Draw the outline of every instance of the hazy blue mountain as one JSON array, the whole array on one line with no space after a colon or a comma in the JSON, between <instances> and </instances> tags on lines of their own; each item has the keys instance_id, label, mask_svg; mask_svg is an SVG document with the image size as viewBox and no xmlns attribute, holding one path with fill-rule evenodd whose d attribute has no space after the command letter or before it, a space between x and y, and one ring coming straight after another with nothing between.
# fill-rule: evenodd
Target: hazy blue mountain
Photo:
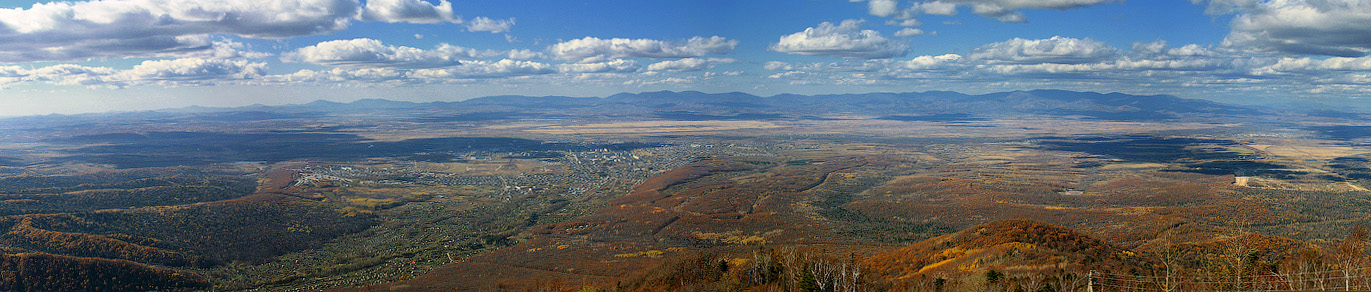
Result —
<instances>
[{"instance_id":1,"label":"hazy blue mountain","mask_svg":"<svg viewBox=\"0 0 1371 292\"><path fill-rule=\"evenodd\" d=\"M1152 121L1272 115L1276 111L1166 95L1139 95L1051 90L1031 90L972 95L948 91L813 95L783 94L766 97L739 92L709 93L694 91L663 91L616 94L604 97L530 96L493 96L453 102L412 102L381 99L364 99L346 103L326 101L277 106L254 105L234 108L216 108L194 107L153 111L10 118L11 123L39 120L72 122L106 120L161 122L180 120L219 122L265 121L336 116L385 116L418 122L472 122L498 120L548 118L636 118L680 120L757 120L795 118L820 119L832 116L857 116L910 121L963 121L1020 116L1047 116L1126 121ZM1357 117L1357 113L1319 111L1308 116Z\"/></svg>"}]
</instances>

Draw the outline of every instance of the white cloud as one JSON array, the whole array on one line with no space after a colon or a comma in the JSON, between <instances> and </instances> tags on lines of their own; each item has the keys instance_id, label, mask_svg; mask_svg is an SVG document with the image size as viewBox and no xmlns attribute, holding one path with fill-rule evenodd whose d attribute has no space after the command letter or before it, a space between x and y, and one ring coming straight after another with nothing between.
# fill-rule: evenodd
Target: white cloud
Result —
<instances>
[{"instance_id":1,"label":"white cloud","mask_svg":"<svg viewBox=\"0 0 1371 292\"><path fill-rule=\"evenodd\" d=\"M743 71L726 71L724 72L705 72L703 76L706 78L709 78L719 76L739 76L743 75Z\"/></svg>"},{"instance_id":2,"label":"white cloud","mask_svg":"<svg viewBox=\"0 0 1371 292\"><path fill-rule=\"evenodd\" d=\"M23 68L19 66L0 66L0 89L3 89L13 84L17 84L23 82L27 74Z\"/></svg>"},{"instance_id":3,"label":"white cloud","mask_svg":"<svg viewBox=\"0 0 1371 292\"><path fill-rule=\"evenodd\" d=\"M263 76L267 83L285 84L312 83L334 83L332 84L344 83L351 84L355 82L361 82L378 83L390 81L400 80L404 78L404 71L388 68L331 68L333 69L319 71L304 69L291 74Z\"/></svg>"},{"instance_id":4,"label":"white cloud","mask_svg":"<svg viewBox=\"0 0 1371 292\"><path fill-rule=\"evenodd\" d=\"M911 28L906 27L900 30L893 34L894 36L901 37L914 36L924 35L929 34L921 29Z\"/></svg>"},{"instance_id":5,"label":"white cloud","mask_svg":"<svg viewBox=\"0 0 1371 292\"><path fill-rule=\"evenodd\" d=\"M909 27L918 27L922 26L922 23L916 19L905 19L897 21L895 20L890 20L886 22L886 25L894 26Z\"/></svg>"},{"instance_id":6,"label":"white cloud","mask_svg":"<svg viewBox=\"0 0 1371 292\"><path fill-rule=\"evenodd\" d=\"M90 67L71 64L60 64L51 66L34 69L27 72L17 72L26 76L23 78L27 81L34 81L47 82L60 85L85 86L94 86L107 83L107 78L119 72L113 68L103 67Z\"/></svg>"},{"instance_id":7,"label":"white cloud","mask_svg":"<svg viewBox=\"0 0 1371 292\"><path fill-rule=\"evenodd\" d=\"M1060 10L1077 8L1113 2L1123 2L1114 0L955 0L915 1L907 8L903 10L897 9L897 0L873 0L868 3L868 13L875 16L884 17L893 17L899 19L910 19L918 14L949 15L956 15L958 6L970 7L973 13L983 16L994 18L1002 22L1027 22L1020 10L1025 9L1055 9Z\"/></svg>"},{"instance_id":8,"label":"white cloud","mask_svg":"<svg viewBox=\"0 0 1371 292\"><path fill-rule=\"evenodd\" d=\"M530 50L526 49L521 49L519 50L512 50L508 52L507 56L511 59L518 59L522 60L547 58L543 53Z\"/></svg>"},{"instance_id":9,"label":"white cloud","mask_svg":"<svg viewBox=\"0 0 1371 292\"><path fill-rule=\"evenodd\" d=\"M704 59L694 58L686 58L684 59L663 61L651 64L647 67L647 70L654 71L701 71L712 67L710 63Z\"/></svg>"},{"instance_id":10,"label":"white cloud","mask_svg":"<svg viewBox=\"0 0 1371 292\"><path fill-rule=\"evenodd\" d=\"M636 61L621 59L615 59L607 62L585 63L580 63L562 64L558 66L562 72L581 73L627 73L636 72L639 68Z\"/></svg>"},{"instance_id":11,"label":"white cloud","mask_svg":"<svg viewBox=\"0 0 1371 292\"><path fill-rule=\"evenodd\" d=\"M379 40L364 38L359 39L327 41L311 46L300 48L283 56L283 61L304 62L332 66L360 66L414 68L429 67L443 67L457 64L457 60L452 55L437 51L428 51L410 47L385 45ZM466 53L460 48L447 49L448 53Z\"/></svg>"},{"instance_id":12,"label":"white cloud","mask_svg":"<svg viewBox=\"0 0 1371 292\"><path fill-rule=\"evenodd\" d=\"M129 85L139 85L156 84L166 86L203 85L242 81L262 77L267 69L266 63L243 60L210 59L200 58L182 58L167 60L148 60L125 70L119 70L107 67L91 67L72 64L61 64L27 70L7 70L0 67L0 78L14 78L29 82L43 82L61 85L96 87L121 87Z\"/></svg>"},{"instance_id":13,"label":"white cloud","mask_svg":"<svg viewBox=\"0 0 1371 292\"><path fill-rule=\"evenodd\" d=\"M969 57L976 60L983 60L993 63L1034 64L1039 63L1074 64L1098 62L1116 57L1118 50L1103 43L1089 39L1079 39L1057 36L1048 39L1030 40L1016 38L1003 42L995 43L983 46L975 50Z\"/></svg>"},{"instance_id":14,"label":"white cloud","mask_svg":"<svg viewBox=\"0 0 1371 292\"><path fill-rule=\"evenodd\" d=\"M864 21L858 20L844 20L838 26L828 22L821 23L816 27L811 27L793 34L782 36L778 42L768 48L773 51L802 55L868 59L885 58L895 57L904 55L908 49L908 45L882 37L878 31L859 29Z\"/></svg>"},{"instance_id":15,"label":"white cloud","mask_svg":"<svg viewBox=\"0 0 1371 292\"><path fill-rule=\"evenodd\" d=\"M267 68L265 63L255 63L241 60L206 59L196 58L184 58L171 60L151 60L145 61L129 70L122 71L115 75L115 79L132 83L153 83L170 82L174 84L195 84L205 81L248 79L259 77L265 74Z\"/></svg>"},{"instance_id":16,"label":"white cloud","mask_svg":"<svg viewBox=\"0 0 1371 292\"><path fill-rule=\"evenodd\" d=\"M621 85L628 86L637 86L639 87L649 85L682 85L694 83L698 80L695 76L690 76L685 78L675 77L671 77L654 80L637 79L625 81Z\"/></svg>"},{"instance_id":17,"label":"white cloud","mask_svg":"<svg viewBox=\"0 0 1371 292\"><path fill-rule=\"evenodd\" d=\"M962 56L955 54L944 54L946 55L932 56L920 56L910 60L898 62L897 64L907 69L914 70L940 69L956 63L962 60Z\"/></svg>"},{"instance_id":18,"label":"white cloud","mask_svg":"<svg viewBox=\"0 0 1371 292\"><path fill-rule=\"evenodd\" d=\"M870 0L868 3L868 10L870 14L876 16L885 17L889 16L893 14L897 11L897 0Z\"/></svg>"},{"instance_id":19,"label":"white cloud","mask_svg":"<svg viewBox=\"0 0 1371 292\"><path fill-rule=\"evenodd\" d=\"M551 74L556 72L556 68L548 64L539 62L504 59L499 61L488 61L480 60L464 62L460 65L447 68L435 69L416 69L409 72L409 77L419 79L439 80L446 79L475 79L504 78L535 75Z\"/></svg>"},{"instance_id":20,"label":"white cloud","mask_svg":"<svg viewBox=\"0 0 1371 292\"><path fill-rule=\"evenodd\" d=\"M399 22L418 23L441 23L445 22L456 23L462 23L461 19L454 16L451 3L446 0L441 0L437 6L421 0L367 0L365 6L358 17L363 20L395 23Z\"/></svg>"},{"instance_id":21,"label":"white cloud","mask_svg":"<svg viewBox=\"0 0 1371 292\"><path fill-rule=\"evenodd\" d=\"M1340 57L1327 58L1322 60L1305 57L1303 58L1282 58L1274 64L1254 69L1252 74L1261 75L1300 73L1308 74L1311 73L1328 73L1325 71L1358 71L1371 70L1371 57L1360 57L1356 58Z\"/></svg>"},{"instance_id":22,"label":"white cloud","mask_svg":"<svg viewBox=\"0 0 1371 292\"><path fill-rule=\"evenodd\" d=\"M477 32L503 33L508 32L515 23L515 18L503 20L492 19L487 17L476 17L467 24L468 31Z\"/></svg>"},{"instance_id":23,"label":"white cloud","mask_svg":"<svg viewBox=\"0 0 1371 292\"><path fill-rule=\"evenodd\" d=\"M684 42L670 42L648 39L628 39L622 38L604 39L589 37L561 42L549 47L550 54L560 59L576 62L587 63L600 62L615 58L676 58L697 57L709 54L725 54L733 50L737 46L738 41L716 36L710 38L694 37Z\"/></svg>"},{"instance_id":24,"label":"white cloud","mask_svg":"<svg viewBox=\"0 0 1371 292\"><path fill-rule=\"evenodd\" d=\"M127 0L122 1L58 2L36 4L29 8L0 9L0 62L58 61L94 58L111 58L182 55L188 52L211 50L213 46L205 34L230 34L253 38L282 38L335 32L347 27L350 19L358 12L357 0L275 0L241 1L151 0Z\"/></svg>"},{"instance_id":25,"label":"white cloud","mask_svg":"<svg viewBox=\"0 0 1371 292\"><path fill-rule=\"evenodd\" d=\"M1202 47L1196 44L1188 44L1179 48L1167 50L1167 55L1178 56L1210 56L1216 54L1206 47Z\"/></svg>"},{"instance_id":26,"label":"white cloud","mask_svg":"<svg viewBox=\"0 0 1371 292\"><path fill-rule=\"evenodd\" d=\"M1233 11L1238 13L1231 22L1232 31L1224 40L1224 46L1252 51L1351 57L1364 56L1371 52L1371 26L1367 26L1371 19L1371 1L1349 0L1291 0L1231 1L1210 1L1210 12L1224 12Z\"/></svg>"},{"instance_id":27,"label":"white cloud","mask_svg":"<svg viewBox=\"0 0 1371 292\"><path fill-rule=\"evenodd\" d=\"M489 58L502 56L518 59L529 59L539 57L538 53L526 50L502 51L472 49L443 43L431 50L426 50L403 46L389 46L376 39L360 38L349 40L339 40L322 42L312 46L305 47L283 54L282 60L289 62L305 62L330 66L407 68L432 68L458 65L465 59Z\"/></svg>"},{"instance_id":28,"label":"white cloud","mask_svg":"<svg viewBox=\"0 0 1371 292\"><path fill-rule=\"evenodd\" d=\"M248 46L242 43L226 39L223 39L212 42L210 51L206 52L202 57L218 59L249 58L256 59L269 57L272 54L251 51L247 51Z\"/></svg>"},{"instance_id":29,"label":"white cloud","mask_svg":"<svg viewBox=\"0 0 1371 292\"><path fill-rule=\"evenodd\" d=\"M263 55L244 54L242 47L228 43L224 46L213 40L215 35L265 39L278 39L332 33L346 29L354 20L420 23L461 23L447 0L440 0L435 4L421 0L368 0L363 7L361 0L263 0L241 1L177 0L110 0L102 1L38 3L26 8L0 8L0 62L64 61L110 58L185 57L221 57L232 56L259 58ZM472 31L506 32L514 24L513 19L499 20L479 17L467 27ZM235 54L224 48L239 50Z\"/></svg>"},{"instance_id":30,"label":"white cloud","mask_svg":"<svg viewBox=\"0 0 1371 292\"><path fill-rule=\"evenodd\" d=\"M389 86L418 83L443 83L477 79L503 79L552 74L558 72L555 67L545 63L503 59L498 61L489 61L481 60L465 61L458 65L442 68L403 69L391 68L354 68L342 67L316 71L306 69L289 74L265 76L261 78L268 84L285 84L312 83L351 86L357 85L370 86L378 85Z\"/></svg>"},{"instance_id":31,"label":"white cloud","mask_svg":"<svg viewBox=\"0 0 1371 292\"><path fill-rule=\"evenodd\" d=\"M1132 48L1132 52L1145 55L1153 55L1162 54L1166 48L1167 42L1163 40L1159 40L1151 42L1137 42L1133 43Z\"/></svg>"},{"instance_id":32,"label":"white cloud","mask_svg":"<svg viewBox=\"0 0 1371 292\"><path fill-rule=\"evenodd\" d=\"M935 1L931 2L919 3L919 10L923 13L927 14L952 16L957 14L956 5L955 3L951 3L940 1Z\"/></svg>"},{"instance_id":33,"label":"white cloud","mask_svg":"<svg viewBox=\"0 0 1371 292\"><path fill-rule=\"evenodd\" d=\"M1189 0L1193 3L1197 5L1207 4L1206 14L1216 15L1232 13L1239 9L1246 9L1254 7L1261 0Z\"/></svg>"}]
</instances>

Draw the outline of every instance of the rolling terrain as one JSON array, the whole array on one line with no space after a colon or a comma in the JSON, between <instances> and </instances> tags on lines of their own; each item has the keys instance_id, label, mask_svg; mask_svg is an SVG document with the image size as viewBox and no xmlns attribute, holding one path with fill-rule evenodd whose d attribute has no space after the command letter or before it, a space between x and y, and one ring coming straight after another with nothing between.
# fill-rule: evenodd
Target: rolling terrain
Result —
<instances>
[{"instance_id":1,"label":"rolling terrain","mask_svg":"<svg viewBox=\"0 0 1371 292\"><path fill-rule=\"evenodd\" d=\"M1071 291L1092 283L1135 289L1274 289L1276 284L1249 279L1296 273L1319 276L1280 284L1292 289L1331 278L1321 275L1367 265L1355 225L1371 220L1371 193L1364 188L1371 174L1371 126L1359 112L1289 112L1174 97L1036 90L973 95L943 92L755 96L741 93L662 92L624 93L601 98L501 96L454 102L410 103L382 99L236 108L190 108L141 112L10 118L0 123L0 234L0 286L29 291L154 290L514 290L717 291L992 290Z\"/></svg>"}]
</instances>

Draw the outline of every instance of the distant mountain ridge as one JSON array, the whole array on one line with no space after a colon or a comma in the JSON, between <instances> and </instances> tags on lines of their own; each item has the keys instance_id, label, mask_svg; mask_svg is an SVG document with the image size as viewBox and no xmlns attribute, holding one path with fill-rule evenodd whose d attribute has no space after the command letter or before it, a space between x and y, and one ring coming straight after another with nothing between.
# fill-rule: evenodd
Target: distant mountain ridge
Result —
<instances>
[{"instance_id":1,"label":"distant mountain ridge","mask_svg":"<svg viewBox=\"0 0 1371 292\"><path fill-rule=\"evenodd\" d=\"M809 95L782 94L765 97L741 92L707 93L696 91L660 91L616 94L604 97L534 96L507 95L482 97L462 101L414 102L379 99L363 99L346 103L320 100L308 103L273 106L255 105L227 108L191 107L127 113L93 114L87 115L154 118L187 118L214 121L240 121L284 119L306 116L389 114L397 118L410 118L418 122L469 121L541 118L593 117L689 120L833 119L853 116L906 121L961 121L1020 116L1045 116L1118 121L1155 121L1223 117L1245 117L1273 114L1273 110L1226 104L1200 99L1190 99L1167 95L1140 95L1052 90L1029 90L972 95L949 91Z\"/></svg>"},{"instance_id":2,"label":"distant mountain ridge","mask_svg":"<svg viewBox=\"0 0 1371 292\"><path fill-rule=\"evenodd\" d=\"M536 97L513 97L507 96L479 98L457 103L466 104L516 106L537 104L561 106L565 108L590 108L611 106L619 110L635 109L662 112L684 110L697 112L839 114L894 115L919 115L956 113L980 116L997 116L1009 114L1071 115L1112 120L1154 120L1180 118L1188 114L1233 115L1254 115L1263 113L1256 109L1197 99L1186 99L1168 95L1133 95L1118 93L1079 92L1059 90L1033 90L971 95L948 91L814 95L784 94L764 97L738 92L709 94L696 91L664 91L616 94L603 98Z\"/></svg>"}]
</instances>

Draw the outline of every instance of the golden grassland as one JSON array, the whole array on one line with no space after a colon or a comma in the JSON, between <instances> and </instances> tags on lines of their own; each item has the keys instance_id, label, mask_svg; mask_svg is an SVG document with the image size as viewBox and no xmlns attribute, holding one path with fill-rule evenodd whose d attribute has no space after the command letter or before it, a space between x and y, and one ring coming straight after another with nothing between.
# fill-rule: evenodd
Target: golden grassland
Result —
<instances>
[{"instance_id":1,"label":"golden grassland","mask_svg":"<svg viewBox=\"0 0 1371 292\"><path fill-rule=\"evenodd\" d=\"M545 126L527 128L526 131L545 134L564 135L587 134L627 134L701 132L726 131L748 129L772 129L782 127L770 122L758 121L640 121L636 122L603 123L579 125Z\"/></svg>"}]
</instances>

